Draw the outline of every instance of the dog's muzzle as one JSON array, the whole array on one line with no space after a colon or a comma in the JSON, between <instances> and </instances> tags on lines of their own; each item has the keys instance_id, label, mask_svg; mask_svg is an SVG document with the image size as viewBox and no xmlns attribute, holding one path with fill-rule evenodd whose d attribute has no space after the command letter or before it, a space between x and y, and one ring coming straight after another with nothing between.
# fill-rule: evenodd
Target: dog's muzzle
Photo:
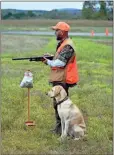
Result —
<instances>
[{"instance_id":1,"label":"dog's muzzle","mask_svg":"<svg viewBox=\"0 0 114 155\"><path fill-rule=\"evenodd\" d=\"M45 92L45 95L49 96L50 98L54 98L54 96L51 97L48 93L49 92Z\"/></svg>"}]
</instances>

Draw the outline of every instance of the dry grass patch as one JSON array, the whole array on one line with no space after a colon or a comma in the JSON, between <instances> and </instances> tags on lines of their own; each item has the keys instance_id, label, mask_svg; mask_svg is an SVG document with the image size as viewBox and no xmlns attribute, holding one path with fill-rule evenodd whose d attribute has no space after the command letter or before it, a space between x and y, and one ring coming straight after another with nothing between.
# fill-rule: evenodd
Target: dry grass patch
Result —
<instances>
[{"instance_id":1,"label":"dry grass patch","mask_svg":"<svg viewBox=\"0 0 114 155\"><path fill-rule=\"evenodd\" d=\"M51 19L39 19L41 20L35 19L37 20L3 20L2 19L1 24L5 25L14 26L14 25L19 26L24 26L26 25L31 26L35 25L39 27L40 26L46 26L44 25L49 26L55 25L57 22L62 21L58 19L57 20ZM63 20L72 26L77 26L75 27L80 26L96 26L94 27L101 26L106 26L111 27L113 26L113 22L112 21L102 20Z\"/></svg>"}]
</instances>

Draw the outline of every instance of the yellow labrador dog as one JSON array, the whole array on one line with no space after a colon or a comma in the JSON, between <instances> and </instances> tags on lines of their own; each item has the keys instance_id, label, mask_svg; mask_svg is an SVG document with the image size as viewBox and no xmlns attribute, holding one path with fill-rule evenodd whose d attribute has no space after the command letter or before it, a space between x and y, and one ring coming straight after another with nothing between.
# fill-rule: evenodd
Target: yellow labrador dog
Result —
<instances>
[{"instance_id":1,"label":"yellow labrador dog","mask_svg":"<svg viewBox=\"0 0 114 155\"><path fill-rule=\"evenodd\" d=\"M63 140L68 136L66 135L68 135L74 138L74 140L78 140L82 138L84 135L86 128L86 127L83 116L81 112L77 106L72 103L72 102L67 95L66 92L62 86L58 85L56 86L55 86L48 92L48 96L52 98L55 98L57 102L57 108L59 116L61 120L61 123L62 131L60 139Z\"/></svg>"}]
</instances>

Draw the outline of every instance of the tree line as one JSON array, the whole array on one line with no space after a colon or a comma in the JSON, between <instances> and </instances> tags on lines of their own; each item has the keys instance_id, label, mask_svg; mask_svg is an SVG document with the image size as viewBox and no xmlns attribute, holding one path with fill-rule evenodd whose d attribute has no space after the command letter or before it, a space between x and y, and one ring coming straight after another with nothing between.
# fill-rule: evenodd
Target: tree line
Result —
<instances>
[{"instance_id":1,"label":"tree line","mask_svg":"<svg viewBox=\"0 0 114 155\"><path fill-rule=\"evenodd\" d=\"M55 9L50 11L34 10L33 11L31 10L26 11L26 10L21 11L23 10L18 11L14 10L2 10L2 14L1 15L2 19L93 19L97 20L101 19L106 20L113 20L113 1L108 1L110 0L104 1L100 1L97 0L93 1L85 1L83 2L83 6L82 10L74 9L65 9L61 10Z\"/></svg>"}]
</instances>

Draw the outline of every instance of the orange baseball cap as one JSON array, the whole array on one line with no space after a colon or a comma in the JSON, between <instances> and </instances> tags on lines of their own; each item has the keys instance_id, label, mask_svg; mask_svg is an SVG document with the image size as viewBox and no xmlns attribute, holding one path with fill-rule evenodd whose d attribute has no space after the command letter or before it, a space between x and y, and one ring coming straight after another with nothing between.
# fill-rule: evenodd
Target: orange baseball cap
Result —
<instances>
[{"instance_id":1,"label":"orange baseball cap","mask_svg":"<svg viewBox=\"0 0 114 155\"><path fill-rule=\"evenodd\" d=\"M69 31L70 29L70 27L67 23L63 22L59 22L55 25L57 26L52 26L52 29L55 30L60 29L58 30Z\"/></svg>"}]
</instances>

